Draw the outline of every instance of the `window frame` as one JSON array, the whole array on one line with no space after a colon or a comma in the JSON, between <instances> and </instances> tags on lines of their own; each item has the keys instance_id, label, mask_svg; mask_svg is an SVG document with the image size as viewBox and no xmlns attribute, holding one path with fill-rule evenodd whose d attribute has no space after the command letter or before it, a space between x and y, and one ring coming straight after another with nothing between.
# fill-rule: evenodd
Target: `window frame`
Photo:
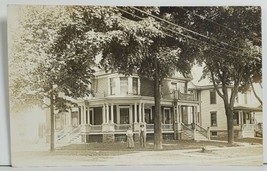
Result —
<instances>
[{"instance_id":1,"label":"window frame","mask_svg":"<svg viewBox=\"0 0 267 171\"><path fill-rule=\"evenodd\" d=\"M217 127L218 125L217 112L215 111L211 111L210 114L210 123L211 127ZM215 115L215 124L213 124L213 119L212 115Z\"/></svg>"},{"instance_id":2,"label":"window frame","mask_svg":"<svg viewBox=\"0 0 267 171\"><path fill-rule=\"evenodd\" d=\"M210 90L210 104L217 104L216 99L217 98L216 95L217 97L216 92L215 90ZM214 96L214 97L213 98L213 96Z\"/></svg>"}]
</instances>

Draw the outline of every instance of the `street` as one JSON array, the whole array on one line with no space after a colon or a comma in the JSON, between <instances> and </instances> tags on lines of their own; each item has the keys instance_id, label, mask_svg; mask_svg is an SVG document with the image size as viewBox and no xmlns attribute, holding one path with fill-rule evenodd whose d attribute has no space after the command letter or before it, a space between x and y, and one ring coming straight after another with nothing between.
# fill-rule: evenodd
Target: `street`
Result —
<instances>
[{"instance_id":1,"label":"street","mask_svg":"<svg viewBox=\"0 0 267 171\"><path fill-rule=\"evenodd\" d=\"M201 149L178 150L156 151L139 151L117 152L115 151L103 154L103 152L90 150L79 153L70 151L68 155L57 152L34 151L30 152L16 152L12 157L13 160L12 163L13 166L81 166L116 165L127 165L131 166L150 165L240 165L262 165L263 161L262 151L263 145L245 145L247 146L229 147L207 147L207 152L202 152Z\"/></svg>"}]
</instances>

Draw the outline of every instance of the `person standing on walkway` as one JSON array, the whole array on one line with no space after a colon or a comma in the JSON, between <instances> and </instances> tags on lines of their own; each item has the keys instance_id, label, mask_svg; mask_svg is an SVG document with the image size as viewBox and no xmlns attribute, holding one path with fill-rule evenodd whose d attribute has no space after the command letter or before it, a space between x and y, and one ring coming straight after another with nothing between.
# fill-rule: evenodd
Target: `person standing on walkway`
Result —
<instances>
[{"instance_id":1,"label":"person standing on walkway","mask_svg":"<svg viewBox=\"0 0 267 171\"><path fill-rule=\"evenodd\" d=\"M146 148L146 138L144 125L140 125L140 146L144 148L145 146Z\"/></svg>"},{"instance_id":2,"label":"person standing on walkway","mask_svg":"<svg viewBox=\"0 0 267 171\"><path fill-rule=\"evenodd\" d=\"M126 133L127 139L127 147L130 148L134 148L135 147L133 137L133 132L131 127L129 127Z\"/></svg>"}]
</instances>

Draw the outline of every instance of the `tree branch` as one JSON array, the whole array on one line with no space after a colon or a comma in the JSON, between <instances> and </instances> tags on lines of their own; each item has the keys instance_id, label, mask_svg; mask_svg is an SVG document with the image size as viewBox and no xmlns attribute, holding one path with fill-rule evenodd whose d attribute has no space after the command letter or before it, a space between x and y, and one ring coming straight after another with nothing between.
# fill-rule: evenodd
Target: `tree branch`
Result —
<instances>
[{"instance_id":1,"label":"tree branch","mask_svg":"<svg viewBox=\"0 0 267 171\"><path fill-rule=\"evenodd\" d=\"M250 80L250 82L252 89L253 92L255 96L262 106L263 102L262 101L256 92L252 82Z\"/></svg>"}]
</instances>

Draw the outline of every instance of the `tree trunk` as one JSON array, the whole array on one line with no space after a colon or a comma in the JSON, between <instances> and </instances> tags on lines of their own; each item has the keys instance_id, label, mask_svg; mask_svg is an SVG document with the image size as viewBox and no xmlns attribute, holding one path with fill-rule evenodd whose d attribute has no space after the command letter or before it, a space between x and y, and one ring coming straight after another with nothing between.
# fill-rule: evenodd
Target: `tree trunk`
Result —
<instances>
[{"instance_id":1,"label":"tree trunk","mask_svg":"<svg viewBox=\"0 0 267 171\"><path fill-rule=\"evenodd\" d=\"M225 105L225 109L226 113L227 122L228 138L228 144L233 144L234 142L234 136L233 121L233 111L232 111L230 106L229 105Z\"/></svg>"},{"instance_id":2,"label":"tree trunk","mask_svg":"<svg viewBox=\"0 0 267 171\"><path fill-rule=\"evenodd\" d=\"M154 93L155 109L154 126L154 148L157 150L159 150L163 148L162 145L162 122L161 110L160 99L161 89L160 82L158 77L158 73L155 74L154 87Z\"/></svg>"},{"instance_id":3,"label":"tree trunk","mask_svg":"<svg viewBox=\"0 0 267 171\"><path fill-rule=\"evenodd\" d=\"M54 115L54 102L53 93L50 93L50 118L51 116L50 120L51 122L50 133L51 131L50 138L50 151L54 151L55 147L54 149L55 142L54 137L55 139L55 134L54 130L55 126Z\"/></svg>"}]
</instances>

